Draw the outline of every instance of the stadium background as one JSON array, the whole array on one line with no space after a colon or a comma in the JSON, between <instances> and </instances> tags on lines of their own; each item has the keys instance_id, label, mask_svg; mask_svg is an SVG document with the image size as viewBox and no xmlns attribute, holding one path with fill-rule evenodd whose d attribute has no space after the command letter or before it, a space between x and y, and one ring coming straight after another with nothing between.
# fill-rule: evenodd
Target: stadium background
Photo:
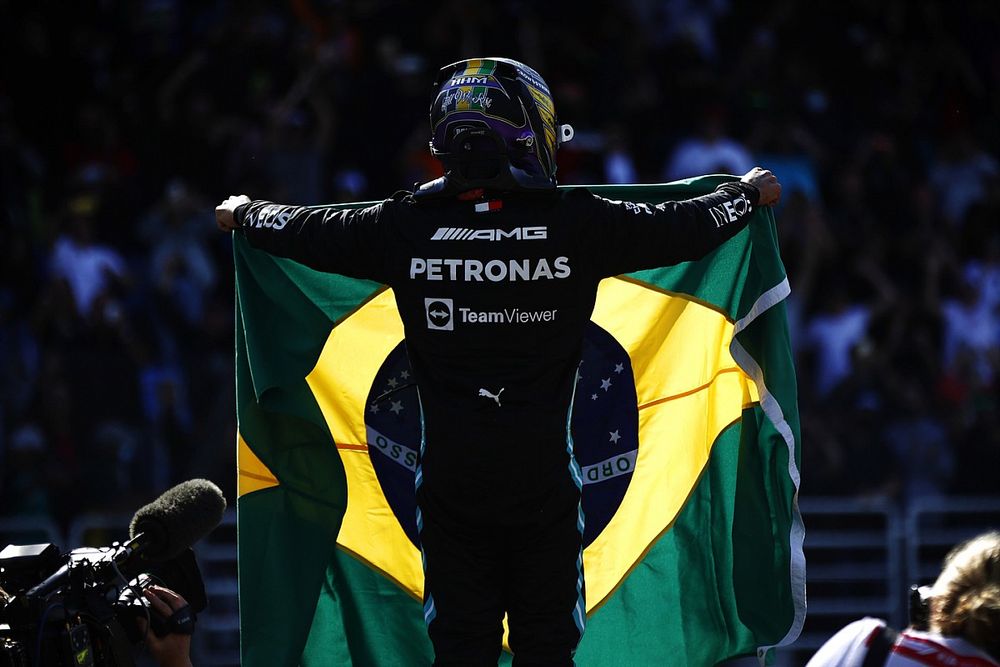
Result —
<instances>
[{"instance_id":1,"label":"stadium background","mask_svg":"<svg viewBox=\"0 0 1000 667\"><path fill-rule=\"evenodd\" d=\"M430 82L439 66L475 55L507 55L533 65L551 84L558 113L578 134L559 154L560 183L658 182L713 172L742 173L757 163L773 169L785 187L777 219L792 292L789 305L799 378L803 438L802 489L810 570L810 636L816 641L842 620L870 613L905 614L901 587L930 571L947 542L998 519L1000 457L1000 162L1000 4L993 2L847 2L632 0L598 8L566 2L253 2L18 3L0 0L3 65L0 85L0 534L12 537L25 524L52 526L71 549L82 517L125 517L173 483L194 477L211 478L235 502L232 263L230 239L215 230L212 207L230 193L303 204L376 199L439 174L427 151ZM832 588L859 593L850 603L834 596L824 617L824 597Z\"/></svg>"}]
</instances>

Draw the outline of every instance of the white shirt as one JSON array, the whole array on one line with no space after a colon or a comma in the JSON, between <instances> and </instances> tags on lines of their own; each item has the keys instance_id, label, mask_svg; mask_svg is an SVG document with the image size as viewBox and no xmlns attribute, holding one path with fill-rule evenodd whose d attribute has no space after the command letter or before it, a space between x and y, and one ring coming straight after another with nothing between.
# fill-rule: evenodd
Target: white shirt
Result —
<instances>
[{"instance_id":1,"label":"white shirt","mask_svg":"<svg viewBox=\"0 0 1000 667\"><path fill-rule=\"evenodd\" d=\"M981 299L974 304L968 304L955 300L947 300L942 303L941 310L944 323L943 360L946 367L953 367L959 352L963 350L971 352L976 362L976 369L981 379L987 382L992 379L991 355L1000 343L1000 318L989 304Z\"/></svg>"},{"instance_id":2,"label":"white shirt","mask_svg":"<svg viewBox=\"0 0 1000 667\"><path fill-rule=\"evenodd\" d=\"M937 667L999 667L999 663L961 638L945 637L935 633L907 629L901 632L884 663L886 667L910 667L926 665ZM885 626L885 620L867 617L844 627L826 642L807 663L807 667L861 667L875 630Z\"/></svg>"},{"instance_id":3,"label":"white shirt","mask_svg":"<svg viewBox=\"0 0 1000 667\"><path fill-rule=\"evenodd\" d=\"M108 286L108 273L122 278L126 272L126 265L124 259L112 249L98 245L80 246L64 235L55 241L51 258L51 269L54 275L66 280L72 292L78 313L83 316L88 314L94 301Z\"/></svg>"},{"instance_id":4,"label":"white shirt","mask_svg":"<svg viewBox=\"0 0 1000 667\"><path fill-rule=\"evenodd\" d=\"M963 267L963 277L968 283L979 287L980 301L990 308L995 308L1000 305L1000 263L993 261L984 262L977 260L969 260Z\"/></svg>"},{"instance_id":5,"label":"white shirt","mask_svg":"<svg viewBox=\"0 0 1000 667\"><path fill-rule=\"evenodd\" d=\"M815 316L809 324L805 332L805 344L815 349L817 361L816 381L818 394L825 395L850 374L853 366L852 351L866 334L870 315L866 307L857 305L835 314L826 313Z\"/></svg>"},{"instance_id":6,"label":"white shirt","mask_svg":"<svg viewBox=\"0 0 1000 667\"><path fill-rule=\"evenodd\" d=\"M961 223L969 207L985 198L988 180L996 176L1000 167L996 159L985 153L977 154L956 162L949 161L937 163L930 171L929 178L940 200L942 210L946 218L954 224Z\"/></svg>"},{"instance_id":7,"label":"white shirt","mask_svg":"<svg viewBox=\"0 0 1000 667\"><path fill-rule=\"evenodd\" d=\"M738 143L728 138L721 138L710 142L698 138L684 141L675 150L664 174L667 180L671 181L705 174L726 173L741 175L752 169L754 165L750 153Z\"/></svg>"}]
</instances>

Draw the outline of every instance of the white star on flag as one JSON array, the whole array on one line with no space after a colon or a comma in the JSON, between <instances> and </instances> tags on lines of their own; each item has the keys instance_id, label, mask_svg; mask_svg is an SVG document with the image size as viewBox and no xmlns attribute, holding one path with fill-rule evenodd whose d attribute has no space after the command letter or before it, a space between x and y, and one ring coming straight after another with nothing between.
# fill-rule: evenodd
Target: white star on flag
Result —
<instances>
[{"instance_id":1,"label":"white star on flag","mask_svg":"<svg viewBox=\"0 0 1000 667\"><path fill-rule=\"evenodd\" d=\"M397 388L398 382L395 378L389 378L388 383L389 387L393 388Z\"/></svg>"},{"instance_id":2,"label":"white star on flag","mask_svg":"<svg viewBox=\"0 0 1000 667\"><path fill-rule=\"evenodd\" d=\"M595 393L591 395L591 400L596 400L598 399L598 395Z\"/></svg>"},{"instance_id":3,"label":"white star on flag","mask_svg":"<svg viewBox=\"0 0 1000 667\"><path fill-rule=\"evenodd\" d=\"M619 430L610 433L610 437L609 439L612 443L617 444L618 440L622 437L619 434Z\"/></svg>"},{"instance_id":4,"label":"white star on flag","mask_svg":"<svg viewBox=\"0 0 1000 667\"><path fill-rule=\"evenodd\" d=\"M619 374L624 371L623 370L623 364L619 363L615 366L614 372L618 374Z\"/></svg>"},{"instance_id":5,"label":"white star on flag","mask_svg":"<svg viewBox=\"0 0 1000 667\"><path fill-rule=\"evenodd\" d=\"M370 412L374 414L378 413L379 411L379 407L377 403L373 403L370 407Z\"/></svg>"},{"instance_id":6,"label":"white star on flag","mask_svg":"<svg viewBox=\"0 0 1000 667\"><path fill-rule=\"evenodd\" d=\"M610 378L607 378L602 380L601 387L604 391L608 391L612 383L611 384Z\"/></svg>"},{"instance_id":7,"label":"white star on flag","mask_svg":"<svg viewBox=\"0 0 1000 667\"><path fill-rule=\"evenodd\" d=\"M400 376L403 380L408 379L410 374L407 370L403 370L402 372L401 370Z\"/></svg>"},{"instance_id":8,"label":"white star on flag","mask_svg":"<svg viewBox=\"0 0 1000 667\"><path fill-rule=\"evenodd\" d=\"M390 411L397 415L403 410L403 406L401 401L393 401L391 406Z\"/></svg>"}]
</instances>

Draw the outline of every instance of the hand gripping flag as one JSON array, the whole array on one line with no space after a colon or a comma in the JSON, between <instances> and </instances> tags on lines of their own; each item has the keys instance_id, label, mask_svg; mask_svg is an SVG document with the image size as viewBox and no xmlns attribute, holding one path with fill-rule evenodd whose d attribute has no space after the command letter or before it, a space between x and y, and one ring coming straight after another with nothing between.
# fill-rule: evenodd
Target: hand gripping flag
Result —
<instances>
[{"instance_id":1,"label":"hand gripping flag","mask_svg":"<svg viewBox=\"0 0 1000 667\"><path fill-rule=\"evenodd\" d=\"M763 661L773 647L791 644L800 633L805 613L803 529L797 506L800 452L796 389L784 301L790 290L778 253L772 211L757 210L748 228L700 261L603 280L585 342L573 421L574 444L583 479L587 627L577 655L578 665L710 665L734 656L757 654ZM244 665L428 665L433 657L422 614L422 570L415 523L414 477L419 446L419 411L392 291L378 284L315 271L256 250L236 234L239 564L242 660ZM705 194L727 177L713 176L664 185L592 187L593 192L616 199L653 203Z\"/></svg>"}]
</instances>

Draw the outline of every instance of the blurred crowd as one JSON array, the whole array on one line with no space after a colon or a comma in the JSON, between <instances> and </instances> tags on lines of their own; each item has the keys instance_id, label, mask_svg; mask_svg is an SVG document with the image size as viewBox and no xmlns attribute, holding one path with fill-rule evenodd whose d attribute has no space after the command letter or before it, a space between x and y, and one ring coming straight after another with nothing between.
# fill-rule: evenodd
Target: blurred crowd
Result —
<instances>
[{"instance_id":1,"label":"blurred crowd","mask_svg":"<svg viewBox=\"0 0 1000 667\"><path fill-rule=\"evenodd\" d=\"M782 251L793 290L788 306L799 379L803 440L803 494L890 498L904 506L920 496L997 493L1000 458L1000 163L1000 4L987 0L961 2L738 3L732 0L634 0L596 5L523 1L421 3L319 0L35 4L0 1L5 26L0 109L0 515L47 515L63 525L85 510L131 510L154 491L194 476L210 478L235 498L232 241L214 229L213 207L229 193L303 204L377 199L440 174L427 149L430 82L441 65L476 55L507 55L533 65L551 84L560 119L574 125L578 136L559 153L561 184L659 182L716 172L741 174L757 163L775 171L786 188L777 214Z\"/></svg>"}]
</instances>

